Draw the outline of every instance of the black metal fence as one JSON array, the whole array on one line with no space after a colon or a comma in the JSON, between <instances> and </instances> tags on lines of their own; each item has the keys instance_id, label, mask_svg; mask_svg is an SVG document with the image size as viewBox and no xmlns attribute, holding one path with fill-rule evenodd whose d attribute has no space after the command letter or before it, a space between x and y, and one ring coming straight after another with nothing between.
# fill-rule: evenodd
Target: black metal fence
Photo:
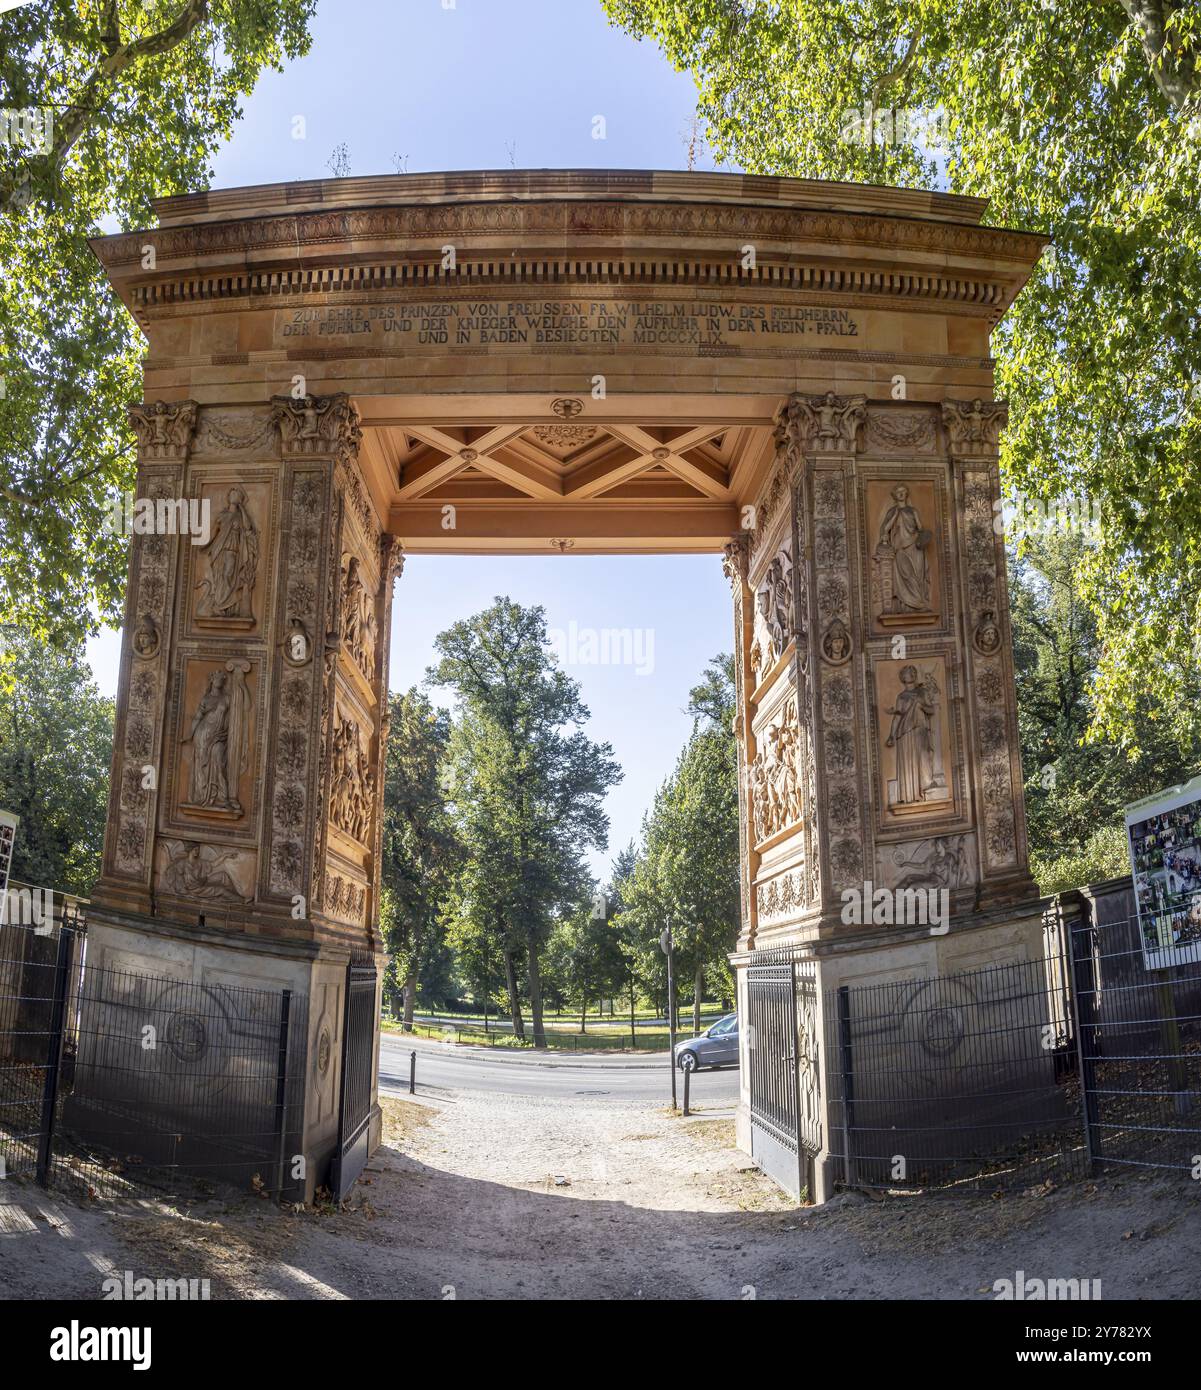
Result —
<instances>
[{"instance_id":1,"label":"black metal fence","mask_svg":"<svg viewBox=\"0 0 1201 1390\"><path fill-rule=\"evenodd\" d=\"M838 989L824 996L830 1127L829 1146L850 1186L989 1189L1018 1182L1026 1186L1083 1172L1087 1162L1080 1120L1080 1090L1076 1082L1064 959L1056 953L1035 960L1004 964L957 974Z\"/></svg>"},{"instance_id":2,"label":"black metal fence","mask_svg":"<svg viewBox=\"0 0 1201 1390\"><path fill-rule=\"evenodd\" d=\"M1098 1164L1196 1172L1201 1166L1201 965L1187 939L1180 948L1156 951L1150 960L1159 968L1148 968L1136 916L1107 922L1086 920L1073 930L1074 993L1079 1031L1079 1054L1085 1104L1085 1131L1090 1158ZM1158 966L1164 956L1176 957L1168 966Z\"/></svg>"},{"instance_id":3,"label":"black metal fence","mask_svg":"<svg viewBox=\"0 0 1201 1390\"><path fill-rule=\"evenodd\" d=\"M0 925L0 1157L7 1172L66 1184L97 1198L152 1189L178 1193L212 1180L286 1197L303 1188L303 1174L292 1161L301 1151L307 1000L289 991L246 989L94 967L88 963L83 919L68 912L50 926Z\"/></svg>"}]
</instances>

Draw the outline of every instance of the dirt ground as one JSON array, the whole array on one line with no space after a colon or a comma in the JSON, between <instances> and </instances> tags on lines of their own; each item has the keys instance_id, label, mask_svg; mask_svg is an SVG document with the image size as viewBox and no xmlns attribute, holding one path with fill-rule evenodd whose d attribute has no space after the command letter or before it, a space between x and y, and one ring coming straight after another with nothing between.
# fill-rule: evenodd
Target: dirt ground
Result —
<instances>
[{"instance_id":1,"label":"dirt ground","mask_svg":"<svg viewBox=\"0 0 1201 1390\"><path fill-rule=\"evenodd\" d=\"M438 1107L385 1099L385 1141L345 1209L285 1211L250 1196L175 1208L148 1202L114 1210L79 1205L12 1180L0 1185L0 1298L99 1298L104 1276L129 1270L135 1277L209 1279L212 1298L299 1299L417 1298L818 1299L993 1299L997 1279L1100 1279L1102 1298L1196 1298L1201 1292L1201 1183L1129 1175L999 1198L840 1197L824 1208L797 1209L733 1147L733 1121L701 1115L687 1122L651 1105L464 1094Z\"/></svg>"}]
</instances>

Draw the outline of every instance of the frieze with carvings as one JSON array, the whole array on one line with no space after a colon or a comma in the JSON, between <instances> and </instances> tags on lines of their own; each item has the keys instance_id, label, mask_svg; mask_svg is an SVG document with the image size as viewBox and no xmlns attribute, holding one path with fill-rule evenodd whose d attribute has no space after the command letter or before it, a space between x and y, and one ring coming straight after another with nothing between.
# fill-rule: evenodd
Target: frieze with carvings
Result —
<instances>
[{"instance_id":1,"label":"frieze with carvings","mask_svg":"<svg viewBox=\"0 0 1201 1390\"><path fill-rule=\"evenodd\" d=\"M360 728L353 718L342 712L336 716L331 754L330 819L341 831L363 845L367 845L373 817L376 779Z\"/></svg>"},{"instance_id":2,"label":"frieze with carvings","mask_svg":"<svg viewBox=\"0 0 1201 1390\"><path fill-rule=\"evenodd\" d=\"M341 457L357 453L362 437L359 412L346 393L339 393L321 398L308 395L298 398L287 396L272 396L272 417L280 432L281 449L284 458Z\"/></svg>"},{"instance_id":3,"label":"frieze with carvings","mask_svg":"<svg viewBox=\"0 0 1201 1390\"><path fill-rule=\"evenodd\" d=\"M758 884L756 890L757 911L760 926L771 925L791 916L799 915L806 906L806 883L803 863L799 868L777 875L765 883Z\"/></svg>"},{"instance_id":4,"label":"frieze with carvings","mask_svg":"<svg viewBox=\"0 0 1201 1390\"><path fill-rule=\"evenodd\" d=\"M877 885L899 890L912 889L943 889L952 890L973 885L977 877L975 837L967 832L926 837L880 847L877 853L875 880Z\"/></svg>"},{"instance_id":5,"label":"frieze with carvings","mask_svg":"<svg viewBox=\"0 0 1201 1390\"><path fill-rule=\"evenodd\" d=\"M755 841L762 843L801 821L802 808L798 758L799 724L796 698L788 698L779 716L769 724L759 737L759 745L751 770L751 785Z\"/></svg>"},{"instance_id":6,"label":"frieze with carvings","mask_svg":"<svg viewBox=\"0 0 1201 1390\"><path fill-rule=\"evenodd\" d=\"M240 875L249 856L243 851L176 839L161 841L162 863L158 878L160 891L182 898L204 902L246 905L253 901L253 895L241 880Z\"/></svg>"},{"instance_id":7,"label":"frieze with carvings","mask_svg":"<svg viewBox=\"0 0 1201 1390\"><path fill-rule=\"evenodd\" d=\"M936 444L936 416L933 410L898 410L894 411L869 408L865 432L865 441L868 447L887 452L892 451L912 453L930 452Z\"/></svg>"}]
</instances>

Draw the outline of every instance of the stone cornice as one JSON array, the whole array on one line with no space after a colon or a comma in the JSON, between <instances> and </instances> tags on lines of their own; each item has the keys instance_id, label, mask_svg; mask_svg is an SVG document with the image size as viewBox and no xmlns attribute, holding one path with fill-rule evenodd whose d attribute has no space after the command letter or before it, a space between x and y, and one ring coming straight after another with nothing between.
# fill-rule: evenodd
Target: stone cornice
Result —
<instances>
[{"instance_id":1,"label":"stone cornice","mask_svg":"<svg viewBox=\"0 0 1201 1390\"><path fill-rule=\"evenodd\" d=\"M989 200L916 188L888 187L812 179L703 171L609 170L591 169L485 170L330 178L219 189L155 199L152 205L164 225L343 206L430 203L465 200L514 202L553 199L620 201L672 201L817 208L925 218L968 224L979 223Z\"/></svg>"},{"instance_id":2,"label":"stone cornice","mask_svg":"<svg viewBox=\"0 0 1201 1390\"><path fill-rule=\"evenodd\" d=\"M864 294L970 302L996 317L1010 303L1046 241L1038 235L942 221L808 208L685 203L545 201L440 203L314 211L176 226L93 239L93 249L133 306L247 296L259 293L407 287L436 293L473 292L478 285L630 283ZM443 270L442 247L449 242L459 250L456 270ZM156 272L142 270L147 245L154 247ZM756 246L756 266L743 267L743 247ZM873 250L893 266L879 265Z\"/></svg>"}]
</instances>

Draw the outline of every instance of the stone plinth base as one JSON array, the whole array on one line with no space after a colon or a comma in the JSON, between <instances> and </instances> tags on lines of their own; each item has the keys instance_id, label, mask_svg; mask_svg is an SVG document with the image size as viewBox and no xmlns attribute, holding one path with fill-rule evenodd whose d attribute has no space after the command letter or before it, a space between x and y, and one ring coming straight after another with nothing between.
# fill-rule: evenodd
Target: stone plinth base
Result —
<instances>
[{"instance_id":1,"label":"stone plinth base","mask_svg":"<svg viewBox=\"0 0 1201 1390\"><path fill-rule=\"evenodd\" d=\"M222 931L93 909L89 919L84 980L79 1002L79 1034L71 1090L64 1113L67 1130L85 1142L145 1165L171 1165L242 1186L261 1184L293 1201L311 1201L318 1188L328 1185L338 1131L347 956L337 950L235 937ZM373 1061L371 1149L380 1143L377 1044ZM283 991L289 991L285 1067L281 1067Z\"/></svg>"},{"instance_id":2,"label":"stone plinth base","mask_svg":"<svg viewBox=\"0 0 1201 1390\"><path fill-rule=\"evenodd\" d=\"M816 1051L815 1074L823 1142L813 1161L811 1201L828 1201L841 1174L839 1135L831 1143L832 1127L840 1122L830 1103L839 1093L840 1057L829 1055L836 1020L828 1016L836 990L845 987L883 986L931 980L989 968L1006 966L1040 962L1047 956L1042 902L1033 900L1020 909L975 914L956 920L946 935L932 935L927 928L884 928L849 930L843 937L795 943L795 954L816 972L816 1046L801 1044L802 1066L806 1051ZM752 1153L751 1130L749 1028L740 1029L740 1097L735 1129L739 1149ZM742 952L730 958L737 971L739 1016L748 1019L747 967L755 962L755 952ZM1047 1008L1040 1013L1037 999L1024 1005L1034 1027L1040 1017L1053 1024L1052 975L1047 973ZM1003 1037L994 1043L992 1060L1003 1066L1006 1042ZM895 1048L898 1068L909 1055L903 1045ZM874 1064L882 1066L880 1050L887 1043L875 1043ZM909 1104L897 1090L898 1113ZM789 944L775 937L770 944L773 950ZM1054 1066L1050 1052L1046 1066ZM1031 1066L1027 1056L1021 1065Z\"/></svg>"}]
</instances>

